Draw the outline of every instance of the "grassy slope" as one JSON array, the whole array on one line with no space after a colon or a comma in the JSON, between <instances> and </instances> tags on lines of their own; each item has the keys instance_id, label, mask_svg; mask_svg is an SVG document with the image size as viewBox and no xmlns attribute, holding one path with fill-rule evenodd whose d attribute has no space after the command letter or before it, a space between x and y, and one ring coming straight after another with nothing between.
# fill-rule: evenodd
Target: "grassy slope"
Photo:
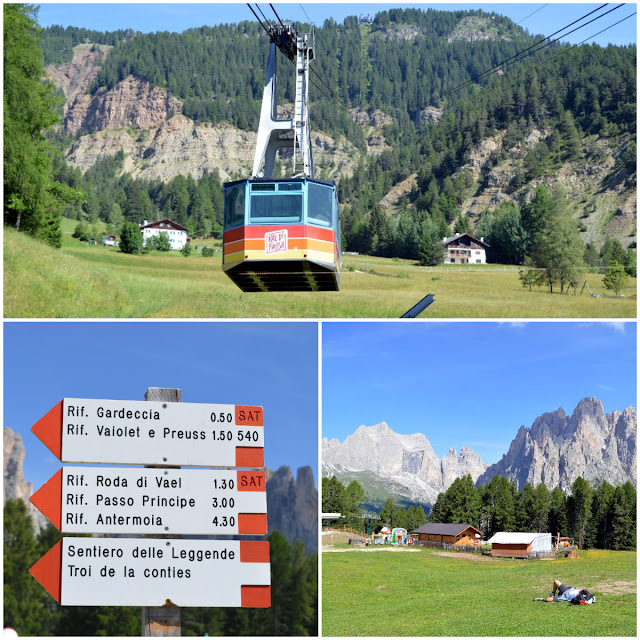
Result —
<instances>
[{"instance_id":1,"label":"grassy slope","mask_svg":"<svg viewBox=\"0 0 640 640\"><path fill-rule=\"evenodd\" d=\"M331 318L336 317L367 317L398 318L428 293L434 293L437 301L423 313L422 318L527 317L555 318L636 317L635 279L630 279L625 298L593 298L587 294L580 296L550 295L542 291L529 292L521 288L516 269L471 271L459 268L426 269L378 258L345 257L344 264L358 270L373 269L379 274L410 277L390 277L345 270L343 274L343 290L338 293L243 294L222 272L219 258L203 258L198 254L185 259L178 252L133 256L121 254L118 249L84 245L70 238L66 228L62 250L54 250L33 239L4 227L4 291L5 317L289 317ZM587 275L591 289L602 292L601 276Z\"/></svg>"},{"instance_id":2,"label":"grassy slope","mask_svg":"<svg viewBox=\"0 0 640 640\"><path fill-rule=\"evenodd\" d=\"M483 562L459 557L447 557L435 551L403 552L377 551L367 552L323 553L322 558L322 635L330 636L627 636L636 634L636 552L581 551L579 559L539 560L528 561L504 559ZM590 589L597 595L597 604L589 607L577 607L562 603L534 603L533 598L549 595L554 577L566 584Z\"/></svg>"}]
</instances>

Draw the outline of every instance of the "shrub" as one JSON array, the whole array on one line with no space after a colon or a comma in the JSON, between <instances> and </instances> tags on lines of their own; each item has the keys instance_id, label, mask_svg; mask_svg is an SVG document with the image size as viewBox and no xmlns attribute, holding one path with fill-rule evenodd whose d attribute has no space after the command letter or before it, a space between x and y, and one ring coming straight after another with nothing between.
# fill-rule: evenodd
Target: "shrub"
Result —
<instances>
[{"instance_id":1,"label":"shrub","mask_svg":"<svg viewBox=\"0 0 640 640\"><path fill-rule=\"evenodd\" d=\"M138 225L133 222L125 222L121 229L120 251L124 253L135 254L140 254L142 249L143 241L142 233Z\"/></svg>"}]
</instances>

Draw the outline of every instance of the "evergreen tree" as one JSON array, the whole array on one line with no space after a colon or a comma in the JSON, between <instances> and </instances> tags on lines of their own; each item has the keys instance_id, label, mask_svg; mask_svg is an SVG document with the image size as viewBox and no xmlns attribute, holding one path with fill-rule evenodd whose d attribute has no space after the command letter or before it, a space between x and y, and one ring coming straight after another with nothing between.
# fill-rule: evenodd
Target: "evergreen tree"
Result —
<instances>
[{"instance_id":1,"label":"evergreen tree","mask_svg":"<svg viewBox=\"0 0 640 640\"><path fill-rule=\"evenodd\" d=\"M503 264L523 264L528 244L528 235L522 223L520 211L517 207L510 203L499 208L487 239L490 246L488 253L491 262Z\"/></svg>"},{"instance_id":2,"label":"evergreen tree","mask_svg":"<svg viewBox=\"0 0 640 640\"><path fill-rule=\"evenodd\" d=\"M550 493L544 483L540 483L534 490L534 495L531 513L531 525L533 530L539 532L544 532L548 531L549 512L551 505L551 498Z\"/></svg>"},{"instance_id":3,"label":"evergreen tree","mask_svg":"<svg viewBox=\"0 0 640 640\"><path fill-rule=\"evenodd\" d=\"M557 487L552 490L550 497L549 524L549 529L553 535L568 536L569 532L567 514L566 496L562 490Z\"/></svg>"},{"instance_id":4,"label":"evergreen tree","mask_svg":"<svg viewBox=\"0 0 640 640\"><path fill-rule=\"evenodd\" d=\"M483 510L485 514L482 526L484 533L487 538L491 537L496 533L500 531L510 532L515 530L515 507L510 483L506 477L495 475L486 486L483 495Z\"/></svg>"},{"instance_id":5,"label":"evergreen tree","mask_svg":"<svg viewBox=\"0 0 640 640\"><path fill-rule=\"evenodd\" d=\"M551 208L547 210L543 218L540 230L534 237L531 255L536 266L545 270L549 289L552 293L554 281L560 283L560 293L564 292L566 287L577 280L584 252L584 246L574 220L566 208L566 203L563 193L557 192L554 196Z\"/></svg>"},{"instance_id":6,"label":"evergreen tree","mask_svg":"<svg viewBox=\"0 0 640 640\"><path fill-rule=\"evenodd\" d=\"M381 509L379 514L381 523L387 525L392 528L395 526L395 520L396 510L394 502L392 498L388 498L385 503Z\"/></svg>"},{"instance_id":7,"label":"evergreen tree","mask_svg":"<svg viewBox=\"0 0 640 640\"><path fill-rule=\"evenodd\" d=\"M143 243L143 237L139 226L133 222L124 222L120 232L120 242L119 246L121 252L131 254L141 254Z\"/></svg>"},{"instance_id":8,"label":"evergreen tree","mask_svg":"<svg viewBox=\"0 0 640 640\"><path fill-rule=\"evenodd\" d=\"M59 119L55 111L57 102L53 95L52 85L41 81L45 74L39 40L41 31L36 22L37 7L25 4L4 4L4 84L3 99L4 145L4 223L40 238L55 247L61 247L61 214L68 205L81 202L84 194L53 179L51 160L52 148L45 138L45 131Z\"/></svg>"},{"instance_id":9,"label":"evergreen tree","mask_svg":"<svg viewBox=\"0 0 640 640\"><path fill-rule=\"evenodd\" d=\"M431 523L447 523L447 517L445 505L446 500L445 493L439 493L435 503L432 507L430 512L428 521Z\"/></svg>"},{"instance_id":10,"label":"evergreen tree","mask_svg":"<svg viewBox=\"0 0 640 640\"><path fill-rule=\"evenodd\" d=\"M49 612L47 599L51 597L30 574L29 569L39 558L32 521L24 501L16 499L6 501L4 509L4 546L3 550L4 568L4 626L14 628L19 635L38 636L47 632Z\"/></svg>"},{"instance_id":11,"label":"evergreen tree","mask_svg":"<svg viewBox=\"0 0 640 640\"><path fill-rule=\"evenodd\" d=\"M447 512L445 522L464 524L470 524L476 527L480 526L480 518L481 506L479 496L471 476L468 474L460 478L456 478L445 494L447 499Z\"/></svg>"},{"instance_id":12,"label":"evergreen tree","mask_svg":"<svg viewBox=\"0 0 640 640\"><path fill-rule=\"evenodd\" d=\"M588 542L588 533L592 510L593 490L589 483L579 476L574 482L571 489L571 495L568 501L568 511L571 534L578 544L579 548L584 548L585 542Z\"/></svg>"},{"instance_id":13,"label":"evergreen tree","mask_svg":"<svg viewBox=\"0 0 640 640\"><path fill-rule=\"evenodd\" d=\"M343 513L345 489L344 485L338 480L336 476L332 476L331 478L324 477L322 480L322 509L323 513Z\"/></svg>"},{"instance_id":14,"label":"evergreen tree","mask_svg":"<svg viewBox=\"0 0 640 640\"><path fill-rule=\"evenodd\" d=\"M626 491L621 485L615 488L611 499L610 510L610 532L611 548L616 550L631 549L635 549L635 539L632 540L630 534L632 524L631 521L631 505L628 504Z\"/></svg>"},{"instance_id":15,"label":"evergreen tree","mask_svg":"<svg viewBox=\"0 0 640 640\"><path fill-rule=\"evenodd\" d=\"M602 549L606 549L611 548L611 521L610 514L614 493L614 487L604 480L600 484L594 493L592 507L592 518L590 526L590 546Z\"/></svg>"},{"instance_id":16,"label":"evergreen tree","mask_svg":"<svg viewBox=\"0 0 640 640\"><path fill-rule=\"evenodd\" d=\"M614 291L616 298L619 294L619 293L626 285L628 277L623 265L614 260L610 264L603 279L603 284L606 289Z\"/></svg>"},{"instance_id":17,"label":"evergreen tree","mask_svg":"<svg viewBox=\"0 0 640 640\"><path fill-rule=\"evenodd\" d=\"M445 255L445 248L441 240L439 230L435 224L430 221L423 223L423 229L420 253L420 265L425 266L436 266L442 263Z\"/></svg>"},{"instance_id":18,"label":"evergreen tree","mask_svg":"<svg viewBox=\"0 0 640 640\"><path fill-rule=\"evenodd\" d=\"M343 503L343 515L352 516L356 515L365 499L365 493L360 484L354 480L345 488Z\"/></svg>"}]
</instances>

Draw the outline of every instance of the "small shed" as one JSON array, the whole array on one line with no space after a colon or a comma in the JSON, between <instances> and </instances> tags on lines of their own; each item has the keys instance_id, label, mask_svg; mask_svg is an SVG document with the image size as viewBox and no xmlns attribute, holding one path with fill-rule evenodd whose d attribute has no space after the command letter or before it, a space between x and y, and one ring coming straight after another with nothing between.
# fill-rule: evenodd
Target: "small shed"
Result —
<instances>
[{"instance_id":1,"label":"small shed","mask_svg":"<svg viewBox=\"0 0 640 640\"><path fill-rule=\"evenodd\" d=\"M492 545L491 555L495 557L529 558L534 557L552 552L552 544L551 533L499 532L486 542Z\"/></svg>"},{"instance_id":2,"label":"small shed","mask_svg":"<svg viewBox=\"0 0 640 640\"><path fill-rule=\"evenodd\" d=\"M427 523L413 531L412 534L417 535L419 541L424 541L438 543L447 543L456 546L474 546L480 544L480 539L483 533L472 525L466 524L434 523Z\"/></svg>"}]
</instances>

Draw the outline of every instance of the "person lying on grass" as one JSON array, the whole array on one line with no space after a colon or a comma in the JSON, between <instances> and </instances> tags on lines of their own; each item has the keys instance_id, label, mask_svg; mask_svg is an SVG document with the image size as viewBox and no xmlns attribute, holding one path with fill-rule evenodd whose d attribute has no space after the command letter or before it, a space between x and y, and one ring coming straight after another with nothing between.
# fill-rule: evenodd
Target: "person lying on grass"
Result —
<instances>
[{"instance_id":1,"label":"person lying on grass","mask_svg":"<svg viewBox=\"0 0 640 640\"><path fill-rule=\"evenodd\" d=\"M575 600L578 604L581 600L588 603L595 602L595 597L585 589L578 590L580 589L565 586L561 581L556 579L553 584L553 589L551 595L546 598L534 598L534 601L552 602L565 601L571 602ZM556 597L556 591L558 594Z\"/></svg>"}]
</instances>

